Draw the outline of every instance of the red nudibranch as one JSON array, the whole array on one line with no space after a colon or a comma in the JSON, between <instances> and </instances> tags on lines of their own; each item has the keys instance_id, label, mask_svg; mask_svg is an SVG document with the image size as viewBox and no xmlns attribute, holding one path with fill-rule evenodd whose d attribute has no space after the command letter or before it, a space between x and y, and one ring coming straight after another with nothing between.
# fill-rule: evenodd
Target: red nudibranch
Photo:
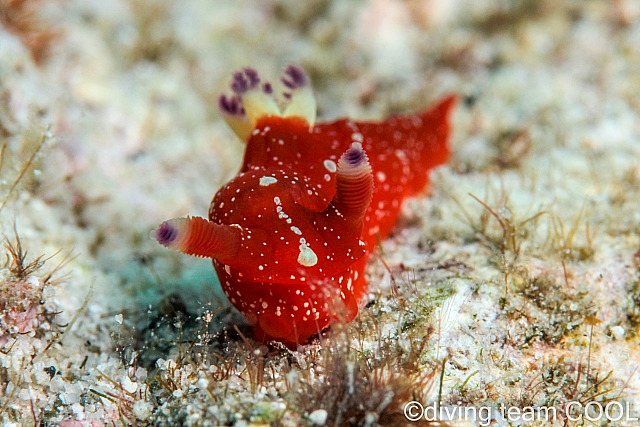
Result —
<instances>
[{"instance_id":1,"label":"red nudibranch","mask_svg":"<svg viewBox=\"0 0 640 427\"><path fill-rule=\"evenodd\" d=\"M430 109L414 115L394 116L380 122L358 122L342 119L329 123L315 123L316 105L309 78L302 68L289 65L281 79L285 93L276 98L274 85L261 81L257 72L249 67L234 73L231 85L233 95L219 97L219 107L228 124L247 144L243 164L239 174L217 192L210 206L208 220L197 216L164 221L153 234L160 244L186 254L211 258L223 289L230 301L250 321L256 339L267 342L275 339L290 347L304 342L337 319L349 322L357 313L360 300L368 287L363 269L378 240L386 238L394 226L404 199L417 194L427 188L430 169L444 163L449 157L450 116L455 102L455 96L445 97Z\"/></svg>"}]
</instances>

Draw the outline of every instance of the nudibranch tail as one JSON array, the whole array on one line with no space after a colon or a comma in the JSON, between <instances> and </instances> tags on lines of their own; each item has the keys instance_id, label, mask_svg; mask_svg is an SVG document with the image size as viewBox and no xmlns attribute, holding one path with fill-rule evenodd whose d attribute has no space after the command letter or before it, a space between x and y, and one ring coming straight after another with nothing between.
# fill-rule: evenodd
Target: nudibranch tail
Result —
<instances>
[{"instance_id":1,"label":"nudibranch tail","mask_svg":"<svg viewBox=\"0 0 640 427\"><path fill-rule=\"evenodd\" d=\"M432 145L422 152L429 157L423 161L423 166L427 171L436 166L444 164L449 158L451 154L449 143L451 131L451 127L450 123L454 108L458 101L457 95L449 95L440 100L436 105L422 113L419 117L423 120L423 129L430 129L438 143Z\"/></svg>"},{"instance_id":2,"label":"nudibranch tail","mask_svg":"<svg viewBox=\"0 0 640 427\"><path fill-rule=\"evenodd\" d=\"M361 144L355 141L348 150L344 152L338 161L336 179L336 192L333 203L337 210L343 215L357 221L361 221L363 218L371 201L373 192L373 182L372 169L370 165L369 160Z\"/></svg>"},{"instance_id":3,"label":"nudibranch tail","mask_svg":"<svg viewBox=\"0 0 640 427\"><path fill-rule=\"evenodd\" d=\"M224 263L233 262L240 246L241 236L241 230L237 227L216 224L201 217L175 218L164 222L152 233L152 237L164 246L186 254L202 257L215 258Z\"/></svg>"},{"instance_id":4,"label":"nudibranch tail","mask_svg":"<svg viewBox=\"0 0 640 427\"><path fill-rule=\"evenodd\" d=\"M246 143L259 120L267 116L298 117L307 122L310 129L314 126L316 118L316 103L310 79L303 69L294 65L290 65L285 69L284 76L280 79L286 90L281 99L275 96L273 85L269 82L263 82L256 70L248 68L235 72L230 85L233 95L229 96L223 94L219 97L218 106L222 116L236 134Z\"/></svg>"}]
</instances>

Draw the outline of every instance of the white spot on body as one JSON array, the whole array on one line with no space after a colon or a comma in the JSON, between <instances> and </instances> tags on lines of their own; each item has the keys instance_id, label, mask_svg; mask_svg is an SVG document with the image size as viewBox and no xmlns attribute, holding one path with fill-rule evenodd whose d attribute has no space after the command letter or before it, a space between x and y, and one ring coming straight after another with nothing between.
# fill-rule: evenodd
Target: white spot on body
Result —
<instances>
[{"instance_id":1,"label":"white spot on body","mask_svg":"<svg viewBox=\"0 0 640 427\"><path fill-rule=\"evenodd\" d=\"M334 173L337 171L337 167L336 163L332 160L331 160L328 159L323 161L324 166L329 172Z\"/></svg>"},{"instance_id":2,"label":"white spot on body","mask_svg":"<svg viewBox=\"0 0 640 427\"><path fill-rule=\"evenodd\" d=\"M268 186L277 182L277 179L273 177L268 176L264 176L260 178L259 182L260 186Z\"/></svg>"},{"instance_id":3,"label":"white spot on body","mask_svg":"<svg viewBox=\"0 0 640 427\"><path fill-rule=\"evenodd\" d=\"M317 256L312 249L308 247L306 243L301 243L300 248L299 246L300 252L297 260L299 264L300 264L306 267L311 267L317 264L318 260Z\"/></svg>"},{"instance_id":4,"label":"white spot on body","mask_svg":"<svg viewBox=\"0 0 640 427\"><path fill-rule=\"evenodd\" d=\"M293 232L298 235L301 235L302 233L299 228L295 227L296 226L292 226L290 227Z\"/></svg>"}]
</instances>

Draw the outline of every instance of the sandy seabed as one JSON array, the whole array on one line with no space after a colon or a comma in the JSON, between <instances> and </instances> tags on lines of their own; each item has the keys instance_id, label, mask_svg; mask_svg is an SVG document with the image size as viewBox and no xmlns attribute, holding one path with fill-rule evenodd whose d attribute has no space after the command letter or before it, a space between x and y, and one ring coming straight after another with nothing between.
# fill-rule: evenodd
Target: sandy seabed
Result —
<instances>
[{"instance_id":1,"label":"sandy seabed","mask_svg":"<svg viewBox=\"0 0 640 427\"><path fill-rule=\"evenodd\" d=\"M2 142L0 178L0 225L5 236L7 260L0 285L0 419L5 426L68 426L430 425L426 415L414 423L405 417L405 405L414 399L426 408L438 400L446 407L490 408L493 425L581 425L579 412L566 413L573 401L594 406L617 402L628 411L611 425L637 425L640 411L640 165L640 4L636 1L339 0L191 1L0 0L0 137ZM347 116L361 121L420 110L447 93L460 95L453 119L453 158L433 173L430 194L407 203L396 231L366 269L371 290L355 322L336 327L296 351L255 343L243 317L228 306L209 262L168 251L149 238L149 231L166 218L206 214L211 197L238 170L244 148L217 112L217 99L233 71L248 65L276 78L289 62L303 66L313 79L320 121ZM499 406L556 408L557 420L508 419Z\"/></svg>"}]
</instances>

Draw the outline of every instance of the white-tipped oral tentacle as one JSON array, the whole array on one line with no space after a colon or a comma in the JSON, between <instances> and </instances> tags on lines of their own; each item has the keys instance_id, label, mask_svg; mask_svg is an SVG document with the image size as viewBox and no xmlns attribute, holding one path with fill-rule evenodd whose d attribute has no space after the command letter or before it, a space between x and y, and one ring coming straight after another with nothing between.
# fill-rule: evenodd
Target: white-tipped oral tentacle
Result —
<instances>
[{"instance_id":1,"label":"white-tipped oral tentacle","mask_svg":"<svg viewBox=\"0 0 640 427\"><path fill-rule=\"evenodd\" d=\"M246 142L248 139L254 127L246 114L240 98L237 94L228 98L225 94L221 94L218 100L219 111L226 122L229 126L240 139Z\"/></svg>"},{"instance_id":2,"label":"white-tipped oral tentacle","mask_svg":"<svg viewBox=\"0 0 640 427\"><path fill-rule=\"evenodd\" d=\"M315 125L317 110L316 100L313 91L310 78L302 68L293 65L289 65L285 71L285 75L281 80L288 90L284 95L289 101L282 114L285 117L301 117L309 123L310 129Z\"/></svg>"},{"instance_id":3,"label":"white-tipped oral tentacle","mask_svg":"<svg viewBox=\"0 0 640 427\"><path fill-rule=\"evenodd\" d=\"M274 116L280 115L280 110L276 102L269 91L271 85L261 85L261 80L256 71L250 68L246 68L241 72L234 73L231 86L235 94L239 96L248 119L254 127L259 119L265 116L275 115Z\"/></svg>"},{"instance_id":4,"label":"white-tipped oral tentacle","mask_svg":"<svg viewBox=\"0 0 640 427\"><path fill-rule=\"evenodd\" d=\"M231 128L242 140L246 142L260 119L267 116L296 117L303 119L309 124L309 129L314 126L316 118L316 103L310 79L302 68L291 65L286 68L281 81L285 88L282 99L278 100L275 96L272 84L268 82L262 82L257 72L251 68L246 68L234 73L230 85L233 95L229 96L223 94L219 97L218 106L223 117Z\"/></svg>"}]
</instances>

